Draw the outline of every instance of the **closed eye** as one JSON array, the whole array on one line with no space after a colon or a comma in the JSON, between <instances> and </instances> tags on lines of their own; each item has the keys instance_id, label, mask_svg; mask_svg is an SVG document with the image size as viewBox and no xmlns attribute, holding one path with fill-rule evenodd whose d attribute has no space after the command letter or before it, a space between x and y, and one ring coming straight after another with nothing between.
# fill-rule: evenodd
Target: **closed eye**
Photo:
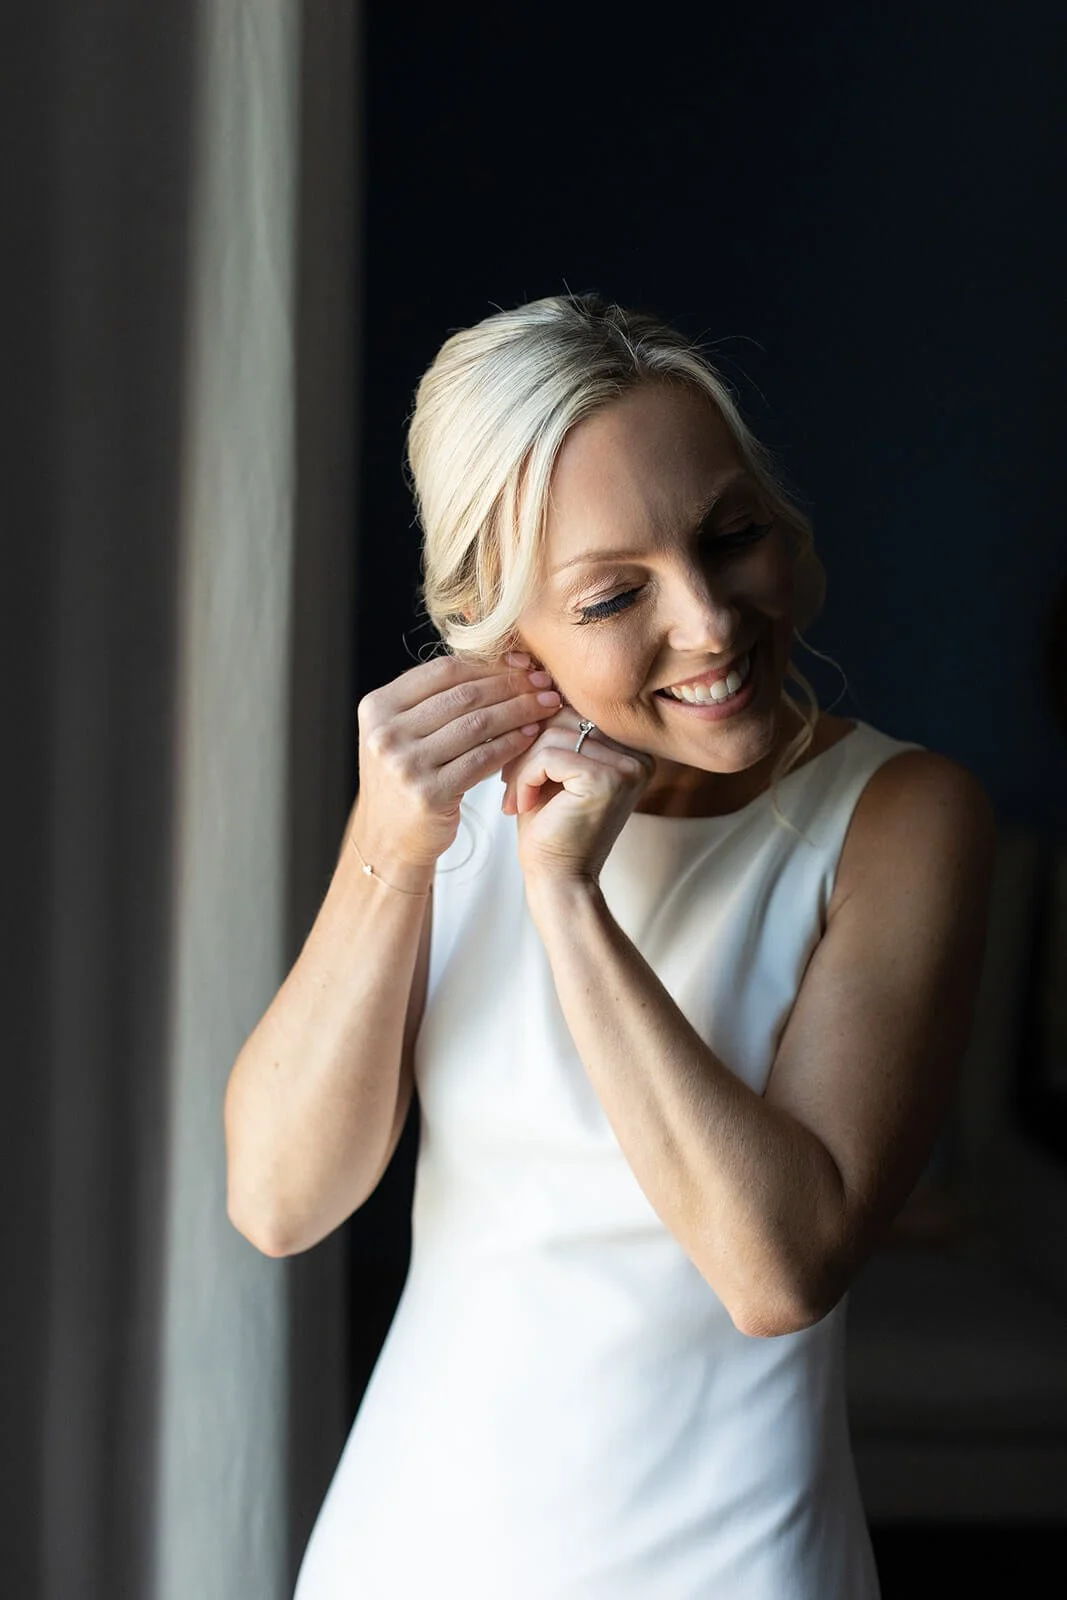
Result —
<instances>
[{"instance_id":1,"label":"closed eye","mask_svg":"<svg viewBox=\"0 0 1067 1600\"><path fill-rule=\"evenodd\" d=\"M716 536L705 541L705 548L714 556L727 558L755 543L774 527L774 521L766 524L751 523L740 530ZM580 623L588 623L617 614L631 606L641 593L641 588L633 588L589 605L579 608Z\"/></svg>"},{"instance_id":2,"label":"closed eye","mask_svg":"<svg viewBox=\"0 0 1067 1600\"><path fill-rule=\"evenodd\" d=\"M625 609L632 604L641 591L635 588L584 607L579 608L580 624L594 621L612 615Z\"/></svg>"},{"instance_id":3,"label":"closed eye","mask_svg":"<svg viewBox=\"0 0 1067 1600\"><path fill-rule=\"evenodd\" d=\"M756 542L774 527L774 521L766 524L752 523L737 531L715 537L707 541L706 547L714 554L727 554Z\"/></svg>"}]
</instances>

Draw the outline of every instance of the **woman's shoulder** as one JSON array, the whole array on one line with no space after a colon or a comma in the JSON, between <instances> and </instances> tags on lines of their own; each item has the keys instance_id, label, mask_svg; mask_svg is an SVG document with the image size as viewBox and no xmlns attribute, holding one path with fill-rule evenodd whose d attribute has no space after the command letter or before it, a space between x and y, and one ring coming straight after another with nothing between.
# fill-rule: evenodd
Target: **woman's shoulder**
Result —
<instances>
[{"instance_id":1,"label":"woman's shoulder","mask_svg":"<svg viewBox=\"0 0 1067 1600\"><path fill-rule=\"evenodd\" d=\"M919 889L925 877L943 862L965 860L975 872L987 871L995 848L996 818L992 801L977 776L963 764L937 750L904 744L904 748L894 749L872 770L854 806L841 852L831 907L863 886L876 893L891 884L896 892L908 892L909 885Z\"/></svg>"}]
</instances>

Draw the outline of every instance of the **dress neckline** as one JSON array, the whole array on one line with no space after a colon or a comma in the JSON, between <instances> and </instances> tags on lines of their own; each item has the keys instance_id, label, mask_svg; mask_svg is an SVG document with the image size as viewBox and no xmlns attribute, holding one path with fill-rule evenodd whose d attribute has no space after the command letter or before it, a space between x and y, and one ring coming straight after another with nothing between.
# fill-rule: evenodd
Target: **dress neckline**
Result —
<instances>
[{"instance_id":1,"label":"dress neckline","mask_svg":"<svg viewBox=\"0 0 1067 1600\"><path fill-rule=\"evenodd\" d=\"M679 824L687 826L731 825L759 807L771 803L772 787L768 786L748 802L732 811L708 816L676 816L653 812L633 811L624 826L628 827L636 820L658 824ZM830 745L805 761L801 766L791 769L777 782L777 793L781 794L787 785L807 772L825 757L831 755L867 725L859 718L853 720L852 726Z\"/></svg>"}]
</instances>

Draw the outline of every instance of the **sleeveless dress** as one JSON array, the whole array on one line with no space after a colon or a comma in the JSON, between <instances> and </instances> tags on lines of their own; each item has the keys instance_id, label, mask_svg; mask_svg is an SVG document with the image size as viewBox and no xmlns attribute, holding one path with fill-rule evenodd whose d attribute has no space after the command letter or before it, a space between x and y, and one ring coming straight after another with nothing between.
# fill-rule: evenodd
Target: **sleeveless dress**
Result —
<instances>
[{"instance_id":1,"label":"sleeveless dress","mask_svg":"<svg viewBox=\"0 0 1067 1600\"><path fill-rule=\"evenodd\" d=\"M415 1055L420 1117L409 1270L399 1303L304 1554L293 1600L878 1600L879 1587L849 1443L843 1358L846 1300L810 1329L769 1339L744 1335L650 1204L624 1157L570 1038L541 940L526 908L513 819L500 814L501 782L493 776L466 796L460 833L436 871L428 997ZM809 843L776 822L768 791L732 814L704 819L631 814L609 856L600 881L610 911L714 1053L756 1091L762 1091L807 964L821 935L850 815L868 779L883 762L911 745L861 722L778 784L779 805Z\"/></svg>"}]
</instances>

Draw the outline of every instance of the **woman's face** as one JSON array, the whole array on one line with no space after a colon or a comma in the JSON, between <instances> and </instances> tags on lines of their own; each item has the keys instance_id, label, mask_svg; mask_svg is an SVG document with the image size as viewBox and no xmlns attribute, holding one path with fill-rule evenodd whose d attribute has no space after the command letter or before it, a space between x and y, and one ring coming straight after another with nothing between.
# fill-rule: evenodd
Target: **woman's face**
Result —
<instances>
[{"instance_id":1,"label":"woman's face","mask_svg":"<svg viewBox=\"0 0 1067 1600\"><path fill-rule=\"evenodd\" d=\"M690 387L647 385L628 392L570 430L553 471L546 535L546 573L540 590L519 621L520 642L552 675L566 702L615 741L656 757L656 775L641 805L650 810L685 799L696 807L733 809L765 786L776 752L801 722L783 728L781 692L792 635L793 567L788 537L745 469L728 428L711 400ZM709 686L733 669L742 679L740 689L717 703Z\"/></svg>"}]
</instances>

